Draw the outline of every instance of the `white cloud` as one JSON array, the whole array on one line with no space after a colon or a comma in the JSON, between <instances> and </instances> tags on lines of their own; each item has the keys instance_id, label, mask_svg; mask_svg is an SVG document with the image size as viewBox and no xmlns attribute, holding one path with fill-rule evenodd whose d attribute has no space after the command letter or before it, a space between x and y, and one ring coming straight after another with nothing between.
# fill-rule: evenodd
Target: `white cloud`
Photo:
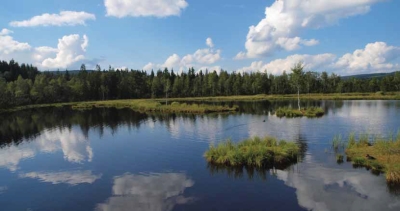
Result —
<instances>
[{"instance_id":1,"label":"white cloud","mask_svg":"<svg viewBox=\"0 0 400 211\"><path fill-rule=\"evenodd\" d=\"M7 60L14 59L19 62L27 63L31 63L40 68L52 69L65 68L78 64L76 63L85 59L85 55L89 40L87 36L83 34L82 38L77 34L65 36L58 40L58 44L57 48L47 46L33 47L28 43L16 41L11 35L13 32L7 29L2 29L0 32L0 59Z\"/></svg>"},{"instance_id":2,"label":"white cloud","mask_svg":"<svg viewBox=\"0 0 400 211\"><path fill-rule=\"evenodd\" d=\"M336 55L327 53L314 55L299 55L297 54L289 56L283 59L277 59L267 63L261 61L253 62L250 66L239 69L238 72L263 71L267 70L267 72L277 75L281 74L285 69L288 73L295 63L299 62L303 62L307 70L319 71L330 71L344 75L365 73L380 72L395 71L400 68L400 64L392 62L400 57L400 47L390 46L383 42L368 43L364 49L359 49L351 53L346 54L339 58Z\"/></svg>"},{"instance_id":3,"label":"white cloud","mask_svg":"<svg viewBox=\"0 0 400 211\"><path fill-rule=\"evenodd\" d=\"M221 55L221 50L216 50L216 51L212 49L198 49L193 55L194 58L197 63L204 64L213 64L221 59L220 53Z\"/></svg>"},{"instance_id":4,"label":"white cloud","mask_svg":"<svg viewBox=\"0 0 400 211\"><path fill-rule=\"evenodd\" d=\"M46 46L41 46L43 47L39 47L35 48L34 52L33 53L33 59L36 61L42 61L50 56L55 56L59 49Z\"/></svg>"},{"instance_id":5,"label":"white cloud","mask_svg":"<svg viewBox=\"0 0 400 211\"><path fill-rule=\"evenodd\" d=\"M184 0L125 0L105 0L104 2L107 12L106 16L114 16L120 18L128 16L136 17L145 16L165 17L170 16L180 16L182 10L186 8L189 4Z\"/></svg>"},{"instance_id":6,"label":"white cloud","mask_svg":"<svg viewBox=\"0 0 400 211\"><path fill-rule=\"evenodd\" d=\"M178 69L182 72L185 68L196 67L204 67L204 65L211 65L217 63L221 58L221 50L215 50L210 46L214 46L211 38L207 38L206 43L210 48L198 49L195 53L187 55L181 58L179 55L175 54L171 55L163 64L155 64L150 62L143 67L143 71L144 70L148 71L154 69L162 69L166 67L169 69Z\"/></svg>"},{"instance_id":7,"label":"white cloud","mask_svg":"<svg viewBox=\"0 0 400 211\"><path fill-rule=\"evenodd\" d=\"M3 36L8 35L13 33L13 31L9 30L5 28L0 31L0 36Z\"/></svg>"},{"instance_id":8,"label":"white cloud","mask_svg":"<svg viewBox=\"0 0 400 211\"><path fill-rule=\"evenodd\" d=\"M277 59L265 64L262 61L254 62L248 67L245 67L238 70L238 72L265 71L272 74L277 75L282 74L285 70L288 74L293 66L293 65L299 62L303 62L307 69L311 69L314 70L325 67L331 64L335 60L336 56L332 54L307 55L301 55L295 54L297 55L291 55L284 59Z\"/></svg>"},{"instance_id":9,"label":"white cloud","mask_svg":"<svg viewBox=\"0 0 400 211\"><path fill-rule=\"evenodd\" d=\"M383 42L376 42L365 45L367 46L363 49L359 49L355 51L351 54L349 53L342 56L335 64L335 69L345 69L350 72L355 73L365 71L373 71L378 72L391 71L400 68L399 64L388 63L395 59L400 57L400 47L393 46L389 46Z\"/></svg>"},{"instance_id":10,"label":"white cloud","mask_svg":"<svg viewBox=\"0 0 400 211\"><path fill-rule=\"evenodd\" d=\"M209 48L213 48L214 46L212 39L210 37L206 39L206 44Z\"/></svg>"},{"instance_id":11,"label":"white cloud","mask_svg":"<svg viewBox=\"0 0 400 211\"><path fill-rule=\"evenodd\" d=\"M114 183L112 190L113 197L111 197L104 203L98 205L96 210L103 211L111 210L120 211L127 211L133 209L139 211L145 210L160 211L166 211L173 210L174 206L178 204L185 204L191 202L193 198L186 198L182 196L185 189L193 186L195 183L184 174L180 173L162 173L161 174L139 175L127 174L114 178Z\"/></svg>"},{"instance_id":12,"label":"white cloud","mask_svg":"<svg viewBox=\"0 0 400 211\"><path fill-rule=\"evenodd\" d=\"M41 64L43 67L52 69L57 68L66 68L71 65L84 59L86 59L84 55L86 51L88 44L88 37L85 35L83 35L82 40L79 35L75 34L73 35L65 36L59 40L57 50L57 54L55 58L48 58L42 61Z\"/></svg>"},{"instance_id":13,"label":"white cloud","mask_svg":"<svg viewBox=\"0 0 400 211\"><path fill-rule=\"evenodd\" d=\"M176 54L174 54L168 58L162 66L162 67L166 67L170 69L174 67L179 65L181 60L179 56Z\"/></svg>"},{"instance_id":14,"label":"white cloud","mask_svg":"<svg viewBox=\"0 0 400 211\"><path fill-rule=\"evenodd\" d=\"M69 25L67 26L81 25L85 25L87 20L95 20L96 18L94 14L87 13L82 11L83 12L69 11L61 11L60 14L50 14L46 13L38 16L35 16L28 20L18 21L14 21L10 22L10 25L14 27L25 27L46 26L62 26Z\"/></svg>"},{"instance_id":15,"label":"white cloud","mask_svg":"<svg viewBox=\"0 0 400 211\"><path fill-rule=\"evenodd\" d=\"M283 49L288 51L292 51L298 49L302 46L311 46L320 43L314 39L307 40L300 37L301 31L308 28L318 28L328 26L337 23L340 19L363 14L369 12L371 5L385 0L355 0L351 1L345 0L309 0L305 1L293 0L282 0L274 2L271 6L267 7L265 11L266 17L259 22L256 26L251 26L247 36L247 40L245 44L246 52L241 52L237 54L236 59L253 58L272 55L275 51Z\"/></svg>"},{"instance_id":16,"label":"white cloud","mask_svg":"<svg viewBox=\"0 0 400 211\"><path fill-rule=\"evenodd\" d=\"M16 41L12 36L9 35L13 33L11 30L6 29L2 29L0 33L0 56L3 58L12 53L17 52L26 51L31 49L31 47L28 43L24 43Z\"/></svg>"},{"instance_id":17,"label":"white cloud","mask_svg":"<svg viewBox=\"0 0 400 211\"><path fill-rule=\"evenodd\" d=\"M27 178L38 179L43 182L46 182L54 184L59 184L63 183L72 185L85 184L83 183L91 184L102 177L102 175L93 175L91 171L73 171L69 172L68 171L64 172L32 172L18 175L22 178Z\"/></svg>"}]
</instances>

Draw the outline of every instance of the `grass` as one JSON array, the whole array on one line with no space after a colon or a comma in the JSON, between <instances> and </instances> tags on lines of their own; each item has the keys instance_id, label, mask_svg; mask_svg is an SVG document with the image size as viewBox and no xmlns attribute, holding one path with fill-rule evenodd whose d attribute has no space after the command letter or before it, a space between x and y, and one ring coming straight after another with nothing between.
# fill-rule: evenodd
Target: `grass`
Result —
<instances>
[{"instance_id":1,"label":"grass","mask_svg":"<svg viewBox=\"0 0 400 211\"><path fill-rule=\"evenodd\" d=\"M342 149L344 149L344 140L343 142L342 137L341 135L337 135L336 137L335 135L332 141L332 149L336 152L337 152Z\"/></svg>"},{"instance_id":2,"label":"grass","mask_svg":"<svg viewBox=\"0 0 400 211\"><path fill-rule=\"evenodd\" d=\"M237 111L239 107L233 106L235 107L221 106L201 104L188 104L184 103L174 102L170 104L161 104L160 102L153 100L125 100L121 101L102 101L91 103L80 103L71 107L74 109L90 109L94 107L99 108L129 108L141 112L150 112L173 113L201 113L199 114L218 112L230 112Z\"/></svg>"},{"instance_id":3,"label":"grass","mask_svg":"<svg viewBox=\"0 0 400 211\"><path fill-rule=\"evenodd\" d=\"M151 112L174 113L193 113L200 114L220 112L233 112L238 110L237 106L230 107L228 106L223 106L200 104L189 104L176 102L166 105L167 104L162 104L157 100L153 100L147 99L145 100L123 100L101 101L84 102L72 103L66 103L48 104L19 107L7 110L6 112L18 111L21 110L34 108L53 107L58 107L69 106L75 110L89 110L93 108L115 108L120 109L125 108L129 108L139 112Z\"/></svg>"},{"instance_id":4,"label":"grass","mask_svg":"<svg viewBox=\"0 0 400 211\"><path fill-rule=\"evenodd\" d=\"M324 115L325 113L323 109L318 107L315 107L303 108L300 110L292 108L286 107L279 107L275 112L278 117L304 117L302 116L311 117L319 117Z\"/></svg>"},{"instance_id":5,"label":"grass","mask_svg":"<svg viewBox=\"0 0 400 211\"><path fill-rule=\"evenodd\" d=\"M338 164L340 164L344 162L344 156L341 154L337 154L336 156L336 160Z\"/></svg>"},{"instance_id":6,"label":"grass","mask_svg":"<svg viewBox=\"0 0 400 211\"><path fill-rule=\"evenodd\" d=\"M343 93L317 94L313 93L309 94L301 94L299 99L310 100L400 100L400 92L390 92L382 93L379 92L375 93ZM230 96L206 97L179 98L174 98L171 100L178 101L197 101L195 100L202 101L245 101L268 100L297 100L297 94L292 94L280 95L274 94L270 95L262 94L257 95L252 95Z\"/></svg>"},{"instance_id":7,"label":"grass","mask_svg":"<svg viewBox=\"0 0 400 211\"><path fill-rule=\"evenodd\" d=\"M209 163L219 165L224 165L234 167L247 166L251 167L280 166L286 166L296 162L300 153L300 148L296 143L283 141L278 141L274 138L270 137L261 138L256 137L247 139L239 143L235 144L229 140L218 144L217 146L211 145L208 151L205 152L204 156Z\"/></svg>"},{"instance_id":8,"label":"grass","mask_svg":"<svg viewBox=\"0 0 400 211\"><path fill-rule=\"evenodd\" d=\"M346 93L342 94L338 93L326 94L301 94L299 99L310 100L400 100L400 92L392 92L384 93L379 92L375 93ZM270 100L293 100L297 99L297 94L283 95L268 95L262 94L260 95L227 96L211 97L203 97L181 98L171 98L168 100L177 102L188 101L208 101L212 102L223 101L247 101ZM95 103L104 104L111 107L113 106L109 104L115 104L121 106L128 107L130 106L125 104L136 104L139 100L141 103L146 102L157 102L164 101L164 99L134 99L130 100L118 100L104 101L82 102L54 103L56 104L42 104L22 106L12 108L4 109L0 109L0 113L17 111L26 109L46 107L74 106L74 104L76 108L82 108L87 107L81 105L86 103L97 104Z\"/></svg>"},{"instance_id":9,"label":"grass","mask_svg":"<svg viewBox=\"0 0 400 211\"><path fill-rule=\"evenodd\" d=\"M346 150L346 154L352 162L355 167L365 167L372 170L374 172L382 172L386 174L386 179L388 183L395 184L400 184L400 134L399 132L396 138L391 135L387 138L375 137L371 138L368 134L360 134L357 140L353 132L349 137L349 138Z\"/></svg>"}]
</instances>

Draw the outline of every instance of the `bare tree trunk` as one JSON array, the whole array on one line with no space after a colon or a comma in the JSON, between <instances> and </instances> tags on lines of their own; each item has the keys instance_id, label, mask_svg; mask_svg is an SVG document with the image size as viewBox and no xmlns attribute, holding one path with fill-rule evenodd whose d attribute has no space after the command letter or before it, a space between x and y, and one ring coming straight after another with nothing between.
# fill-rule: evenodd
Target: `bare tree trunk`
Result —
<instances>
[{"instance_id":1,"label":"bare tree trunk","mask_svg":"<svg viewBox=\"0 0 400 211\"><path fill-rule=\"evenodd\" d=\"M299 112L301 110L300 103L299 89L298 87L298 104Z\"/></svg>"}]
</instances>

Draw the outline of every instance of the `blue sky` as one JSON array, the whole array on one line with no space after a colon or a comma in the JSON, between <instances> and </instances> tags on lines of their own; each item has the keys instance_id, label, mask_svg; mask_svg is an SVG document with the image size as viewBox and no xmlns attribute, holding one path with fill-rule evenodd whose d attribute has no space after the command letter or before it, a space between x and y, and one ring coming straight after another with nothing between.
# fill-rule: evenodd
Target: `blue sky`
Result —
<instances>
[{"instance_id":1,"label":"blue sky","mask_svg":"<svg viewBox=\"0 0 400 211\"><path fill-rule=\"evenodd\" d=\"M391 0L310 0L306 1L292 0L219 0L215 1L207 0L200 1L188 0L67 0L35 0L15 0L3 2L0 11L0 60L8 60L12 58L20 62L33 63L42 70L55 69L75 69L85 62L90 68L98 63L107 70L109 65L115 68L124 67L149 70L167 67L178 71L186 71L188 67L193 66L197 69L209 69L247 72L252 71L267 71L274 74L280 74L297 62L303 62L308 70L333 72L343 75L400 70L400 42L398 34L400 1ZM210 41L207 46L206 39Z\"/></svg>"}]
</instances>

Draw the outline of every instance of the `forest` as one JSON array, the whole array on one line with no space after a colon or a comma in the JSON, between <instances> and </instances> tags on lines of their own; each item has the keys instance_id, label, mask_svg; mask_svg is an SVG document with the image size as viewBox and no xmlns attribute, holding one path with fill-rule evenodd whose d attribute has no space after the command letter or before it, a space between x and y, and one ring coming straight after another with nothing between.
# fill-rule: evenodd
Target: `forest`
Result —
<instances>
[{"instance_id":1,"label":"forest","mask_svg":"<svg viewBox=\"0 0 400 211\"><path fill-rule=\"evenodd\" d=\"M354 78L342 80L340 76L333 73L308 71L302 72L299 79L289 72L284 72L279 76L266 73L256 72L250 73L230 72L222 70L218 73L214 71L197 71L192 67L186 72L178 73L167 69L148 72L141 70L116 70L110 67L106 70L97 65L95 70L87 70L83 63L79 71L69 72L68 70L52 72L40 72L37 67L26 64L20 64L12 60L10 61L0 61L0 109L4 109L23 105L102 100L150 98L175 97L195 97L270 94L292 94L297 93L297 87L300 86L300 93L335 93L400 91L400 71L381 78L360 79Z\"/></svg>"}]
</instances>

